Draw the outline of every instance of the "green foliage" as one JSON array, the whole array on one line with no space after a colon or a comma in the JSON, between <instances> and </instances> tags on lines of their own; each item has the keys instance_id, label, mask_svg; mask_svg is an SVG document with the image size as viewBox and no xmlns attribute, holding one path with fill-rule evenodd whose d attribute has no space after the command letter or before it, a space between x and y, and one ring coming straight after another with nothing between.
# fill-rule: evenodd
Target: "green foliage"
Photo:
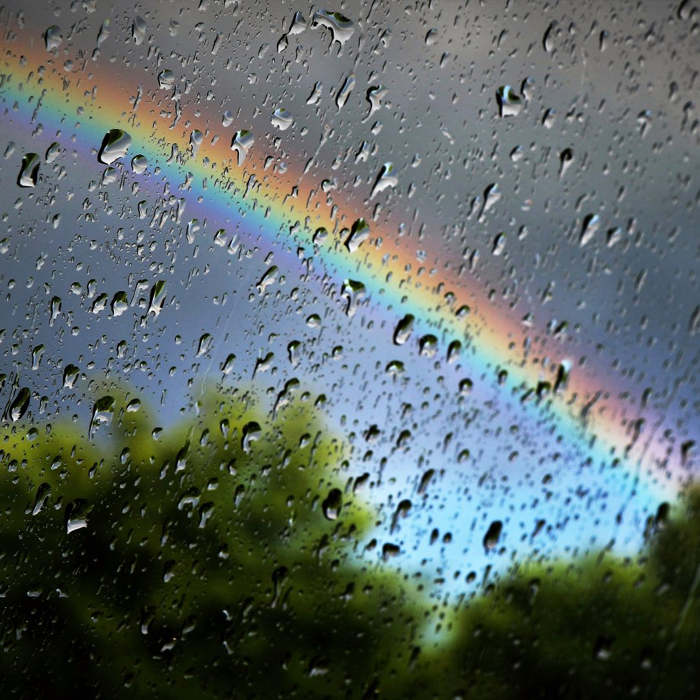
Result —
<instances>
[{"instance_id":1,"label":"green foliage","mask_svg":"<svg viewBox=\"0 0 700 700\"><path fill-rule=\"evenodd\" d=\"M209 394L202 399L198 419L161 433L145 407L129 412L127 398L111 396L115 401L102 401L102 418L113 416L113 438L100 449L96 444L107 428L95 420L95 440L89 441L70 425L43 426L37 433L20 424L2 435L3 460L0 493L2 551L0 572L3 600L1 683L12 691L35 687L37 696L117 696L125 685L136 695L167 697L254 697L336 695L350 679L371 678L388 666L394 653L385 639L411 626L409 606L401 606L401 589L392 577L373 571L370 577L353 558L353 548L372 523L370 512L341 489L342 444L323 430L310 409L297 402L272 421L247 401ZM324 501L333 490L333 506L341 502L339 516L330 508L324 517ZM244 438L246 428L256 424L261 429L255 442Z\"/></svg>"},{"instance_id":2,"label":"green foliage","mask_svg":"<svg viewBox=\"0 0 700 700\"><path fill-rule=\"evenodd\" d=\"M4 696L85 697L237 698L241 697L538 698L643 697L692 698L700 696L698 595L700 586L700 488L689 489L683 506L669 515L663 507L650 527L650 546L639 561L610 556L523 566L468 601L451 607L418 595L399 573L369 566L358 551L374 525L375 513L353 495L343 474L343 443L327 432L307 404L296 400L271 417L246 397L204 393L195 416L173 429L160 430L154 414L122 390L97 399L89 437L71 424L14 424L0 431L0 645L0 684ZM445 634L430 643L425 631L439 623Z\"/></svg>"}]
</instances>

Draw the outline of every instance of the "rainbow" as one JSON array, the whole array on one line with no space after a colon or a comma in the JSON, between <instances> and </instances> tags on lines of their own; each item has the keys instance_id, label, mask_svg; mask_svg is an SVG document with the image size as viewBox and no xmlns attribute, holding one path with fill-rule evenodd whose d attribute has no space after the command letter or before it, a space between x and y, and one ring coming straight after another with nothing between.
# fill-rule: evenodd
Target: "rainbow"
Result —
<instances>
[{"instance_id":1,"label":"rainbow","mask_svg":"<svg viewBox=\"0 0 700 700\"><path fill-rule=\"evenodd\" d=\"M26 33L13 40L0 39L0 97L4 117L17 129L33 133L41 125L48 143L53 140L97 167L96 154L106 132L118 127L133 137L129 157L141 152L150 164L143 174L131 174L142 190L163 197L164 182L171 195L186 202L188 218L192 212L207 220L208 229L226 226L252 239L263 239L276 249L276 261L299 270L298 247L313 253L327 275L341 285L346 278L363 283L368 304L386 317L391 328L408 314L414 317L415 335L429 332L437 336L443 354L453 340L462 343L462 361L475 376L496 377L497 372L508 371L503 389L522 399L522 408L536 420L546 416L564 442L577 444L597 462L623 472L633 487L649 491L650 501L672 497L690 476L677 448L660 437L662 416L645 415L639 401L624 397L620 378L593 367L571 367L566 383L556 394L557 374L567 364L564 342L548 333L525 328L510 310L498 306L462 264L430 267L419 263L407 237L398 236L399 221L373 222L367 203L337 190L330 201L303 163L285 171L266 168L260 149L253 147L240 167L231 145L232 129L222 128L220 115L207 105L190 105L182 95L179 118L174 128L175 104L167 92L158 90L153 74L133 65L103 65L84 58L69 71L65 68L66 53L47 52L38 32ZM343 244L354 221L362 216L370 223L371 238L351 255ZM203 136L199 149L191 150L190 135L197 128ZM324 241L314 242L313 235L321 227L329 232ZM526 336L539 345L523 354ZM466 305L471 311L465 316L456 312ZM455 391L460 378L452 372ZM171 157L175 145L181 157Z\"/></svg>"}]
</instances>

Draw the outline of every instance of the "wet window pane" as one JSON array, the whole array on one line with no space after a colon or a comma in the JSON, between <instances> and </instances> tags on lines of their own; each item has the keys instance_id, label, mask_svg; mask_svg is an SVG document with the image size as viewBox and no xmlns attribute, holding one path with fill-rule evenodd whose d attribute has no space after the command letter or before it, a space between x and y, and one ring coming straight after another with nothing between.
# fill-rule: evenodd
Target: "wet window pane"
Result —
<instances>
[{"instance_id":1,"label":"wet window pane","mask_svg":"<svg viewBox=\"0 0 700 700\"><path fill-rule=\"evenodd\" d=\"M347 1L330 7L232 0L102 3L95 0L11 1L0 8L0 292L0 598L1 686L8 697L192 697L326 698L697 697L700 584L698 369L698 2L575 3Z\"/></svg>"}]
</instances>

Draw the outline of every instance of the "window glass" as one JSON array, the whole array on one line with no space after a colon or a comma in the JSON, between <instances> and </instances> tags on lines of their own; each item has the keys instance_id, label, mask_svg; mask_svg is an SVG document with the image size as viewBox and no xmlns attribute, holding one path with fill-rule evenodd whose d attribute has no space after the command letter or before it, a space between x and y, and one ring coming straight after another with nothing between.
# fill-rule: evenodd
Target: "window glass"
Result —
<instances>
[{"instance_id":1,"label":"window glass","mask_svg":"<svg viewBox=\"0 0 700 700\"><path fill-rule=\"evenodd\" d=\"M94 0L25 0L0 7L0 291L0 534L2 681L10 696L118 695L170 697L611 697L700 694L697 664L700 570L697 373L699 352L697 52L699 5L684 2L341 2L335 7L223 0L105 3Z\"/></svg>"}]
</instances>

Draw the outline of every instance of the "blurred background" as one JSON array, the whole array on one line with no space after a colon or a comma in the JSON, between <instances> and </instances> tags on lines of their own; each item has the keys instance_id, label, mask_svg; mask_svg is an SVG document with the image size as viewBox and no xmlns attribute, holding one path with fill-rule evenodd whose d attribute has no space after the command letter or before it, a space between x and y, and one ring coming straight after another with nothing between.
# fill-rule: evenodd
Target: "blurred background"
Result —
<instances>
[{"instance_id":1,"label":"blurred background","mask_svg":"<svg viewBox=\"0 0 700 700\"><path fill-rule=\"evenodd\" d=\"M37 422L70 419L87 438L98 386L128 386L150 403L163 430L194 414L208 384L225 393L251 390L271 413L291 396L307 392L331 430L349 444L343 478L361 478L378 515L371 537L396 547L389 566L422 575L437 594L457 594L481 583L487 566L496 571L543 554L581 554L609 546L618 553L634 553L643 543L645 523L697 473L698 249L697 8L691 3L342 2L336 7L223 1L114 3L25 1L2 8L0 248L0 352L6 420L22 388L32 396L21 418ZM484 547L484 537L493 521L503 523L496 546ZM119 151L118 133L128 133L128 149ZM93 431L96 443L108 436L109 426ZM361 556L381 561L380 547Z\"/></svg>"}]
</instances>

